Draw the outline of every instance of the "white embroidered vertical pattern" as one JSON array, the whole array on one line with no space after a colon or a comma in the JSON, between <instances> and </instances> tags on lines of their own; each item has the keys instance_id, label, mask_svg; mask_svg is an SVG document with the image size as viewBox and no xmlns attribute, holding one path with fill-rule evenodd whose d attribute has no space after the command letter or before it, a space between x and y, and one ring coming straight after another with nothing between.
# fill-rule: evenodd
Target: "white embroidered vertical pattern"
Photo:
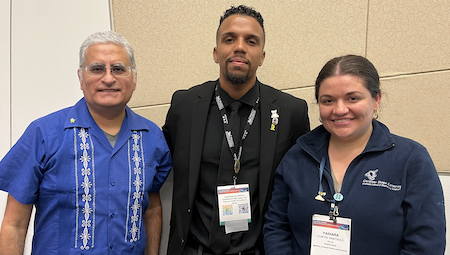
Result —
<instances>
[{"instance_id":1,"label":"white embroidered vertical pattern","mask_svg":"<svg viewBox=\"0 0 450 255\"><path fill-rule=\"evenodd\" d=\"M84 214L84 218L82 221L81 227L83 231L80 236L82 243L81 250L87 250L91 247L88 245L89 240L94 238L93 237L90 232L92 225L91 215L93 211L91 204L92 199L91 188L93 184L90 179L91 173L90 163L93 158L89 154L90 145L88 139L89 135L85 128L81 128L78 135L81 139L80 148L82 154L79 159L82 163L81 174L83 180L81 184L81 187L84 192L81 199L84 204L83 208L81 210L83 216ZM92 140L89 140L92 144Z\"/></svg>"},{"instance_id":2,"label":"white embroidered vertical pattern","mask_svg":"<svg viewBox=\"0 0 450 255\"><path fill-rule=\"evenodd\" d=\"M128 189L127 206L127 211L125 231L124 235L125 235L124 241L127 242L128 242L128 235L129 221L129 217L130 211L128 208L130 208L130 203L131 197L130 193L131 189L131 177L132 173L131 168L132 170L131 163L131 156L132 158L130 147L130 140L129 138L127 142L128 154Z\"/></svg>"},{"instance_id":3,"label":"white embroidered vertical pattern","mask_svg":"<svg viewBox=\"0 0 450 255\"><path fill-rule=\"evenodd\" d=\"M132 203L130 208L131 212L131 226L129 230L131 236L129 242L136 242L140 237L140 232L142 211L142 206L141 202L143 194L143 180L142 176L143 170L142 166L143 160L139 153L142 151L140 139L141 139L142 133L139 134L135 131L133 131L132 136L132 142L131 159L130 166L132 165L133 169L128 169L134 173L130 175L134 178L132 184L134 185L130 185L129 196L130 197L132 192ZM128 216L127 218L127 227L128 225Z\"/></svg>"},{"instance_id":4,"label":"white embroidered vertical pattern","mask_svg":"<svg viewBox=\"0 0 450 255\"><path fill-rule=\"evenodd\" d=\"M142 162L142 166L141 170L142 174L142 192L140 198L141 196L141 206L142 204L142 198L144 197L145 187L145 162L144 153L143 140L144 139L140 139L140 144L139 142L141 155ZM143 209L144 208L141 208L140 213L140 218L141 220L139 222L139 235L138 239L140 239L141 234L140 230L142 229ZM142 131L140 131L140 137L142 138Z\"/></svg>"},{"instance_id":5,"label":"white embroidered vertical pattern","mask_svg":"<svg viewBox=\"0 0 450 255\"><path fill-rule=\"evenodd\" d=\"M94 158L95 152L95 147L93 141L92 143L92 138L89 134L89 138L91 146L91 152L92 158L91 162L92 174L92 181L93 187L92 192L93 190L92 205L93 210L92 217L92 225L91 244L91 248L94 248L95 234L95 216L96 202L95 204L96 198L96 194L95 169L95 162Z\"/></svg>"}]
</instances>

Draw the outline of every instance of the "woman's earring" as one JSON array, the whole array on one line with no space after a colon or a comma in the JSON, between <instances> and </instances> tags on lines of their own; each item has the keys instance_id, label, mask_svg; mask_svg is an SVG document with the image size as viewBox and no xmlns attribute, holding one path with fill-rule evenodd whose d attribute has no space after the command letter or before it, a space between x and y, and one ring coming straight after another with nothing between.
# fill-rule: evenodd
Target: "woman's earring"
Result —
<instances>
[{"instance_id":1,"label":"woman's earring","mask_svg":"<svg viewBox=\"0 0 450 255\"><path fill-rule=\"evenodd\" d=\"M373 114L373 119L376 119L374 120L378 119L379 115L379 110L377 109Z\"/></svg>"}]
</instances>

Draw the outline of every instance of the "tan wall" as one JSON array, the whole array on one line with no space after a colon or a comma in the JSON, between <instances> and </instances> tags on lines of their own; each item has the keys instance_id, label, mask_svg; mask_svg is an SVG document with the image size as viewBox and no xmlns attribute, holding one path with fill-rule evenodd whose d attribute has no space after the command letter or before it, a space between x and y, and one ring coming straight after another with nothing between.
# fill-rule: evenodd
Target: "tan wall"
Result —
<instances>
[{"instance_id":1,"label":"tan wall","mask_svg":"<svg viewBox=\"0 0 450 255\"><path fill-rule=\"evenodd\" d=\"M114 28L131 42L136 52L138 69L138 88L129 104L137 112L151 119L161 126L164 122L172 93L176 90L218 78L219 68L214 62L212 55L219 18L230 5L246 4L261 12L265 20L266 38L266 58L264 64L258 71L258 77L263 82L309 101L312 129L318 125L318 107L315 102L313 85L316 75L325 62L333 57L351 53L365 56L373 62L382 77L383 100L380 118L394 133L414 139L427 147L439 171L450 171L450 136L446 130L450 125L450 29L450 0L341 0L337 1L295 0L280 0L276 1L262 0L237 2L218 0L161 1L149 0L112 0Z\"/></svg>"}]
</instances>

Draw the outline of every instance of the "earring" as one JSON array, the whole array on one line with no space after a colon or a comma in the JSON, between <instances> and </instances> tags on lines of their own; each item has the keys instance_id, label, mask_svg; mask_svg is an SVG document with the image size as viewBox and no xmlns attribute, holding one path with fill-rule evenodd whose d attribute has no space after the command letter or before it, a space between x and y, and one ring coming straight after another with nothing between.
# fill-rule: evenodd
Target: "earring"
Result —
<instances>
[{"instance_id":1,"label":"earring","mask_svg":"<svg viewBox=\"0 0 450 255\"><path fill-rule=\"evenodd\" d=\"M373 114L373 119L376 119L374 120L378 119L379 115L379 110L377 109Z\"/></svg>"}]
</instances>

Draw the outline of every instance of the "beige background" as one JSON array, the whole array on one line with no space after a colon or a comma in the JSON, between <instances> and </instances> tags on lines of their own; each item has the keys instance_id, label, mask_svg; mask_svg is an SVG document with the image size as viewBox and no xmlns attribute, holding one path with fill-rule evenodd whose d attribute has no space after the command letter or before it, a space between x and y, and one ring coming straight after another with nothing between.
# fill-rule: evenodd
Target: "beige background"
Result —
<instances>
[{"instance_id":1,"label":"beige background","mask_svg":"<svg viewBox=\"0 0 450 255\"><path fill-rule=\"evenodd\" d=\"M161 126L164 122L172 94L176 89L187 88L205 81L218 78L219 68L214 62L212 55L219 18L230 5L246 4L261 12L265 20L266 40L266 59L257 76L262 82L308 100L312 129L318 125L318 107L314 99L314 81L317 74L326 61L333 57L351 53L365 56L373 62L382 77L383 100L380 118L394 133L414 139L427 147L439 171L450 171L450 136L447 131L450 121L450 101L448 97L450 93L450 0L411 0L407 1L391 0L377 0L315 1L311 0L245 1L240 2L217 0L164 1L144 0L113 0L112 5L114 29L125 36L135 48L138 68L138 88L129 104L135 111L151 119Z\"/></svg>"},{"instance_id":2,"label":"beige background","mask_svg":"<svg viewBox=\"0 0 450 255\"><path fill-rule=\"evenodd\" d=\"M313 83L318 71L329 58L350 53L366 55L382 74L383 108L380 120L387 124L393 132L419 141L428 148L436 164L446 197L446 203L450 205L450 171L450 166L448 125L450 116L448 103L450 72L450 0L355 0L351 1L333 0L226 1L220 0L144 0L81 0L77 1L31 0L0 0L0 126L2 130L0 137L0 158L4 155L20 136L30 122L39 117L75 103L81 96L76 72L78 61L77 50L86 36L96 31L113 28L127 37L136 50L139 72L138 88L130 104L136 111L162 125L168 108L171 95L176 89L189 87L218 77L219 70L212 57L219 17L231 4L246 4L254 7L264 15L267 35L266 60L258 72L259 79L263 82L305 99L309 102L312 127L318 126L318 108L314 101ZM170 178L161 191L164 213L164 224L161 254L165 254L170 210L171 182ZM0 190L0 222L3 217L7 194ZM31 241L28 237L24 254L31 254ZM58 64L58 70L49 74L48 65ZM29 237L33 235L31 222ZM115 25L110 27L110 17Z\"/></svg>"},{"instance_id":3,"label":"beige background","mask_svg":"<svg viewBox=\"0 0 450 255\"><path fill-rule=\"evenodd\" d=\"M219 78L219 67L214 63L212 52L215 45L215 35L222 12L232 5L246 4L261 12L265 20L266 40L266 59L256 74L262 82L307 100L312 128L319 125L318 107L314 98L314 84L316 76L323 65L331 58L346 54L356 54L365 56L375 64L381 77L382 107L379 120L386 124L393 133L414 139L427 147L439 172L446 197L446 204L450 203L450 136L447 130L450 125L450 16L450 0L257 0L253 1L245 0L240 2L221 0L173 0L167 1L145 0L112 0L112 17L115 30L124 35L134 47L137 56L138 74L138 88L129 104L135 111L162 126L174 91ZM161 244L161 255L166 253L171 205L172 182L170 177L160 192L163 205L163 230Z\"/></svg>"}]
</instances>

